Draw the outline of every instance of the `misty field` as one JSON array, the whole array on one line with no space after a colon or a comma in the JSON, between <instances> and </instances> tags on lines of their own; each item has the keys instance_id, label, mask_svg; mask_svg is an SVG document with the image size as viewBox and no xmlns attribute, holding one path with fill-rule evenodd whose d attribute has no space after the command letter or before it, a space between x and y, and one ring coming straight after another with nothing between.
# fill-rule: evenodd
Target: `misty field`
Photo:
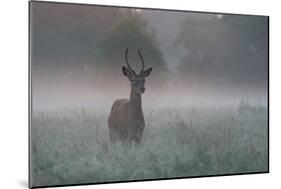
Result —
<instances>
[{"instance_id":1,"label":"misty field","mask_svg":"<svg viewBox=\"0 0 281 189\"><path fill-rule=\"evenodd\" d=\"M264 172L268 170L268 126L267 107L260 105L252 105L248 103L242 102L234 106L196 106L183 108L175 107L144 109L146 125L141 146L126 147L119 144L111 145L108 134L107 119L109 111L98 111L82 108L53 112L33 112L31 133L32 182L33 186L48 185L56 185L80 183L92 183L131 180L197 176L257 172Z\"/></svg>"}]
</instances>

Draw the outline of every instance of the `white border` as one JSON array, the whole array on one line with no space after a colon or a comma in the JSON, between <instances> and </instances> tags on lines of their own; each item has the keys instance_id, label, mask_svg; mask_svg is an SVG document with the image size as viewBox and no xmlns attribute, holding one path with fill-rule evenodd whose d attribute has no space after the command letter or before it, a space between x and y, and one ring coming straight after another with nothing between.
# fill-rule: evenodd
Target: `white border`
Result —
<instances>
[{"instance_id":1,"label":"white border","mask_svg":"<svg viewBox=\"0 0 281 189\"><path fill-rule=\"evenodd\" d=\"M66 0L69 2L128 6L171 9L177 9L199 11L218 12L247 14L270 15L270 98L271 102L270 107L270 142L271 146L270 163L270 174L249 175L190 179L129 183L85 186L80 186L76 188L118 188L122 189L131 188L194 188L198 189L203 188L228 188L233 189L250 187L251 188L276 188L280 187L280 183L281 153L280 147L281 141L280 107L281 103L280 71L281 71L280 51L281 20L280 7L277 0L215 0L210 1L204 0L175 0L171 1L149 0L137 0L133 1L125 0ZM24 0L6 1L1 2L0 19L1 17L0 42L1 51L0 60L1 104L0 129L1 168L0 175L0 188L26 188L28 168L27 163L27 148L28 144L27 135L28 113L27 109L28 103L28 51L27 47L28 41L28 2Z\"/></svg>"}]
</instances>

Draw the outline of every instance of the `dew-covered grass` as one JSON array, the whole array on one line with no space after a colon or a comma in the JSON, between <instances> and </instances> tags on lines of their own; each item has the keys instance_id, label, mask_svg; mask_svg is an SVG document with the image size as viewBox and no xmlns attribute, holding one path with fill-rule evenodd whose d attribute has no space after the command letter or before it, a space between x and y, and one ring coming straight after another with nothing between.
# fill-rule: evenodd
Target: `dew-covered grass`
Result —
<instances>
[{"instance_id":1,"label":"dew-covered grass","mask_svg":"<svg viewBox=\"0 0 281 189\"><path fill-rule=\"evenodd\" d=\"M267 107L261 105L257 106L243 102L234 106L195 106L183 108L175 107L144 109L146 124L141 145L128 147L120 144L111 145L108 133L107 121L108 111L99 111L82 108L55 112L49 111L42 112L38 111L33 113L31 132L31 142L32 186L51 185L61 185L83 183L92 183L116 181L182 177L241 173L264 172L268 170L268 126Z\"/></svg>"}]
</instances>

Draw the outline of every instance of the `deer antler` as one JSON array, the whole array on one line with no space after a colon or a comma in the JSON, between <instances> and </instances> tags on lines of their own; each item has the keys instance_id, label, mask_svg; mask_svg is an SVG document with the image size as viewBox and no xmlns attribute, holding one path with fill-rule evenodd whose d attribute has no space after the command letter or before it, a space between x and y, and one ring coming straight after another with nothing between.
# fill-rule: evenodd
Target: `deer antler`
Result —
<instances>
[{"instance_id":1,"label":"deer antler","mask_svg":"<svg viewBox=\"0 0 281 189\"><path fill-rule=\"evenodd\" d=\"M142 72L144 71L144 61L141 53L139 49L138 52L138 53L141 59L142 65L141 73Z\"/></svg>"},{"instance_id":2,"label":"deer antler","mask_svg":"<svg viewBox=\"0 0 281 189\"><path fill-rule=\"evenodd\" d=\"M126 50L125 56L127 67L130 69L128 70L132 70L128 62L128 56L127 58L128 52L128 47Z\"/></svg>"}]
</instances>

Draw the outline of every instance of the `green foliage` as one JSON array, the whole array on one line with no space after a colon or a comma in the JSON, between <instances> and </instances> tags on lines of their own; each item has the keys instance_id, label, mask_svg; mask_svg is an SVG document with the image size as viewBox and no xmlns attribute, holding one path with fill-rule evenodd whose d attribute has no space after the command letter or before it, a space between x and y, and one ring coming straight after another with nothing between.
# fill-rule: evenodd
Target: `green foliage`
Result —
<instances>
[{"instance_id":1,"label":"green foliage","mask_svg":"<svg viewBox=\"0 0 281 189\"><path fill-rule=\"evenodd\" d=\"M178 68L179 71L191 78L188 79L203 79L208 81L223 82L229 84L243 81L244 82L265 82L267 78L266 70L267 68L267 17L261 17L238 16L230 15L215 15L193 15L187 16L181 25L181 30L177 42L185 48L187 52Z\"/></svg>"},{"instance_id":2,"label":"green foliage","mask_svg":"<svg viewBox=\"0 0 281 189\"><path fill-rule=\"evenodd\" d=\"M155 69L163 72L167 71L166 63L160 50L157 43L155 35L151 32L149 32L147 27L147 23L138 13L129 12L117 23L113 26L110 30L106 31L104 35L98 43L96 52L95 53L99 64L106 69L111 68L120 68L125 62L125 49L128 48L129 50L129 62L134 65L134 62L139 62L140 60L137 54L137 49L140 49L143 55L145 61L146 67L151 66Z\"/></svg>"},{"instance_id":3,"label":"green foliage","mask_svg":"<svg viewBox=\"0 0 281 189\"><path fill-rule=\"evenodd\" d=\"M119 144L111 145L108 134L107 117L108 112L84 109L67 112L47 112L43 114L35 111L32 122L32 178L34 186L46 185L103 182L126 180L147 179L223 174L231 174L257 172L264 172L268 170L268 159L267 106L257 106L253 110L252 105L241 102L240 105L229 108L221 108L217 109L213 107L180 108L171 106L164 108L160 107L145 111L146 123L141 146L128 148Z\"/></svg>"}]
</instances>

